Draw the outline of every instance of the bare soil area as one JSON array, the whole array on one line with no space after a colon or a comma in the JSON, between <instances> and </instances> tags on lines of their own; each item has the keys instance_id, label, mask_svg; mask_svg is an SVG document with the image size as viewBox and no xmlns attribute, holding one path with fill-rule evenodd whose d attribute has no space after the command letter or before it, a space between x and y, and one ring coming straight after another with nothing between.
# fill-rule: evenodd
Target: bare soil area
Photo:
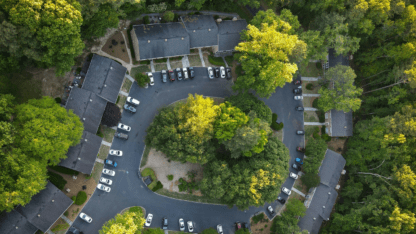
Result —
<instances>
[{"instance_id":1,"label":"bare soil area","mask_svg":"<svg viewBox=\"0 0 416 234\"><path fill-rule=\"evenodd\" d=\"M180 177L181 178L187 179L187 173L191 171L195 171L196 175L195 180L200 181L203 176L203 169L201 165L194 163L184 163L173 161L169 161L165 154L161 152L154 149L151 149L149 153L148 159L146 165L142 170L149 167L153 169L159 181L163 184L163 188L167 189L171 192L179 192L178 186ZM173 175L173 180L169 181L167 177L169 175ZM199 195L198 191L193 195ZM180 192L181 193L188 193L186 192Z\"/></svg>"},{"instance_id":2,"label":"bare soil area","mask_svg":"<svg viewBox=\"0 0 416 234\"><path fill-rule=\"evenodd\" d=\"M327 143L329 149L330 149L338 153L343 153L345 148L347 139L339 138L338 139L334 137Z\"/></svg>"},{"instance_id":3,"label":"bare soil area","mask_svg":"<svg viewBox=\"0 0 416 234\"><path fill-rule=\"evenodd\" d=\"M270 229L272 225L272 221L271 221L268 219L264 219L264 220L259 222L256 224L255 225L252 221L250 218L251 230L253 234L270 234ZM263 221L266 220L268 221Z\"/></svg>"},{"instance_id":4,"label":"bare soil area","mask_svg":"<svg viewBox=\"0 0 416 234\"><path fill-rule=\"evenodd\" d=\"M119 58L127 63L131 63L128 54L126 44L129 43L125 41L121 32L117 31L118 32L115 32L113 36L109 38L105 44L102 48L102 52L103 51L108 54L117 58Z\"/></svg>"},{"instance_id":5,"label":"bare soil area","mask_svg":"<svg viewBox=\"0 0 416 234\"><path fill-rule=\"evenodd\" d=\"M55 73L57 69L53 68L46 69L38 68L32 68L27 71L32 74L33 74L33 79L40 84L41 84L41 90L42 96L61 97L64 92L64 87L65 85L69 85L69 83L74 77L73 70L69 72L65 73L65 75L61 77L57 77Z\"/></svg>"}]
</instances>

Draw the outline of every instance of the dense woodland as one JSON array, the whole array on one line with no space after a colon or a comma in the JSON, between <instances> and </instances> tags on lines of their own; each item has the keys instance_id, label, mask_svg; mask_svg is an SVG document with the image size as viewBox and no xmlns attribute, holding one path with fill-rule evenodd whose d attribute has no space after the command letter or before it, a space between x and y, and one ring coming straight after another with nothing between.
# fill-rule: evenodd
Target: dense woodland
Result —
<instances>
[{"instance_id":1,"label":"dense woodland","mask_svg":"<svg viewBox=\"0 0 416 234\"><path fill-rule=\"evenodd\" d=\"M242 33L243 42L236 49L235 58L241 63L244 74L239 77L233 88L243 94L251 89L261 97L269 97L277 87L283 87L310 59L326 61L328 48L334 48L338 54L353 57L350 68L343 66L330 69L320 85L318 107L323 111L334 109L354 112L354 136L348 139L345 153L347 175L343 178L340 196L330 221L324 223L321 233L413 233L416 220L416 159L416 108L415 104L416 70L416 12L414 0L382 0L378 1L360 0L281 0L261 1L253 0L201 0L149 1L61 0L29 1L8 0L0 2L0 84L1 165L0 210L11 210L14 205L27 203L33 195L45 185L46 164L54 164L64 156L69 146L76 144L82 133L82 124L70 113L65 114L50 98L28 101L21 98L16 86L22 78L19 74L27 68L34 67L46 68L56 67L58 76L68 72L75 63L75 59L87 48L92 39L104 35L108 27L116 27L120 19L133 19L143 13L177 10L200 10L233 11L242 14L243 5L258 7L262 3L270 10L258 12L249 23L248 29ZM285 155L281 142L267 138L269 129L264 126L271 123L271 115L266 108L255 110L234 102L231 97L228 102L216 107L207 102L213 112L205 113L209 124L200 126L210 139L201 137L194 148L185 148L179 154L156 140L149 143L170 155L175 160L206 163L214 159L224 171L219 171L214 167L207 171L207 177L218 178L227 189L234 183L230 176L246 172L238 169L256 158L261 158L242 179L260 169L262 161L272 160L268 152L280 150ZM181 131L192 129L192 124L183 116L192 116L189 106L183 104L182 109L168 108L162 110L160 115L172 115L177 123L165 123L156 117L155 122L168 125L180 123ZM238 204L241 209L270 199L265 191L265 198L230 196L221 197L229 204ZM200 188L209 196L221 196L223 187L215 185L219 180L204 180ZM44 135L37 137L43 144L34 144L32 135L41 133L41 126L62 128L56 136ZM217 124L220 113L231 113L238 125ZM255 132L251 140L239 136L243 130ZM280 233L299 231L279 229L277 223L271 232ZM186 138L175 143L179 147L192 138ZM237 97L252 103L257 102L249 97ZM214 187L220 190L215 194L207 194ZM48 146L60 151L50 153ZM331 84L337 84L338 90L331 89ZM166 13L167 18L173 20L172 13ZM147 134L153 134L151 125ZM272 170L284 170L283 166ZM51 118L43 118L46 113Z\"/></svg>"}]
</instances>

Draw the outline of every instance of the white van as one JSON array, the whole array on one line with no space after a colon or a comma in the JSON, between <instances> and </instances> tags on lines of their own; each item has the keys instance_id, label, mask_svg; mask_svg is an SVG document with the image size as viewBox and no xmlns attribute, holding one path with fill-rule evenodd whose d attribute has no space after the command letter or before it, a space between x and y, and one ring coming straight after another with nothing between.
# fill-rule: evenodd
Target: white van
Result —
<instances>
[{"instance_id":1,"label":"white van","mask_svg":"<svg viewBox=\"0 0 416 234\"><path fill-rule=\"evenodd\" d=\"M183 68L184 78L184 79L188 79L189 78L188 73L188 72L187 68Z\"/></svg>"}]
</instances>

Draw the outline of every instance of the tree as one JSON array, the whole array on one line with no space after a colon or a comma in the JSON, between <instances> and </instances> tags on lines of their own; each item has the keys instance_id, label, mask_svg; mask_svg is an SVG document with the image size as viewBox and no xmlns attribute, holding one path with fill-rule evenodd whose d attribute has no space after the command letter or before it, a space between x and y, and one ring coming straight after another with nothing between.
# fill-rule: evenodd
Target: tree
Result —
<instances>
[{"instance_id":1,"label":"tree","mask_svg":"<svg viewBox=\"0 0 416 234\"><path fill-rule=\"evenodd\" d=\"M256 113L257 117L265 121L270 125L272 122L272 112L270 108L263 102L265 101L260 100L255 96L251 93L247 93L241 92L236 95L230 96L226 98L225 99L226 102L229 102L234 106L238 108L246 114L248 114L252 111Z\"/></svg>"},{"instance_id":2,"label":"tree","mask_svg":"<svg viewBox=\"0 0 416 234\"><path fill-rule=\"evenodd\" d=\"M249 229L245 228L242 228L238 230L234 233L239 234L250 234L251 233Z\"/></svg>"},{"instance_id":3,"label":"tree","mask_svg":"<svg viewBox=\"0 0 416 234\"><path fill-rule=\"evenodd\" d=\"M69 147L77 145L82 137L83 125L79 118L71 110L69 111L57 104L53 98L48 97L44 97L39 100L34 99L30 100L26 104L22 104L16 107L16 117L13 124L19 133L16 139L16 143L23 153L27 154L37 159L45 162L49 161L48 165L55 165L65 158Z\"/></svg>"},{"instance_id":4,"label":"tree","mask_svg":"<svg viewBox=\"0 0 416 234\"><path fill-rule=\"evenodd\" d=\"M29 58L40 66L50 67L57 66L57 75L62 75L64 72L69 71L74 64L74 58L82 53L84 45L80 37L80 27L83 20L81 16L81 7L77 1L69 0L49 0L40 2L30 1L20 1L14 0L5 2L0 5L0 9L5 12L6 18L0 26L0 32L2 32L2 39L0 39L0 44L5 52L18 59L24 57Z\"/></svg>"},{"instance_id":5,"label":"tree","mask_svg":"<svg viewBox=\"0 0 416 234\"><path fill-rule=\"evenodd\" d=\"M318 174L312 173L308 173L300 177L302 182L306 187L307 185L308 191L310 188L317 187L320 183L320 176Z\"/></svg>"},{"instance_id":6,"label":"tree","mask_svg":"<svg viewBox=\"0 0 416 234\"><path fill-rule=\"evenodd\" d=\"M241 39L244 40L235 49L240 52L237 56L242 65L243 70L245 71L244 75L240 76L232 89L239 90L246 90L253 89L261 97L270 97L277 87L283 87L286 82L291 82L293 74L297 71L298 67L294 62L289 61L289 57L303 57L306 50L306 45L303 41L299 40L297 35L289 35L291 27L289 24L279 21L273 21L273 24L263 23L259 29L253 25L248 25L246 31L243 31Z\"/></svg>"},{"instance_id":7,"label":"tree","mask_svg":"<svg viewBox=\"0 0 416 234\"><path fill-rule=\"evenodd\" d=\"M325 141L321 138L316 138L318 139L312 138L314 139L309 139L305 149L305 155L307 155L307 159L306 157L304 161L303 171L307 174L311 173L314 174L318 174L318 170L320 166L323 159L324 159L327 148L327 145Z\"/></svg>"},{"instance_id":8,"label":"tree","mask_svg":"<svg viewBox=\"0 0 416 234\"><path fill-rule=\"evenodd\" d=\"M135 79L139 86L139 87L143 88L147 86L146 85L150 82L150 78L146 75L141 73L137 73L135 76Z\"/></svg>"},{"instance_id":9,"label":"tree","mask_svg":"<svg viewBox=\"0 0 416 234\"><path fill-rule=\"evenodd\" d=\"M319 31L311 30L309 30L302 33L301 33L300 37L307 45L307 53L305 61L307 61L307 63L310 59L317 60L326 60L328 53L328 52L327 48L325 44L325 39L321 34Z\"/></svg>"},{"instance_id":10,"label":"tree","mask_svg":"<svg viewBox=\"0 0 416 234\"><path fill-rule=\"evenodd\" d=\"M244 114L241 110L236 107L232 106L230 102L225 102L220 104L221 114L220 112L219 118L215 121L214 126L215 137L219 140L220 144L221 142L229 140L235 135L235 131L243 125L244 125L249 121L249 117Z\"/></svg>"},{"instance_id":11,"label":"tree","mask_svg":"<svg viewBox=\"0 0 416 234\"><path fill-rule=\"evenodd\" d=\"M121 116L121 112L119 107L115 104L108 102L107 103L107 104L101 120L101 124L110 127L118 126L116 125L120 122Z\"/></svg>"},{"instance_id":12,"label":"tree","mask_svg":"<svg viewBox=\"0 0 416 234\"><path fill-rule=\"evenodd\" d=\"M318 101L318 107L326 112L332 109L341 110L345 112L354 111L358 110L361 105L361 101L358 97L362 94L362 89L355 87L354 82L356 76L353 70L349 66L337 65L337 66L330 68L326 73L324 77L321 82L324 86L318 91L321 96Z\"/></svg>"},{"instance_id":13,"label":"tree","mask_svg":"<svg viewBox=\"0 0 416 234\"><path fill-rule=\"evenodd\" d=\"M209 228L204 230L200 233L203 234L217 234L217 231L213 228Z\"/></svg>"},{"instance_id":14,"label":"tree","mask_svg":"<svg viewBox=\"0 0 416 234\"><path fill-rule=\"evenodd\" d=\"M141 232L144 234L164 234L164 231L160 228L148 228L144 230Z\"/></svg>"},{"instance_id":15,"label":"tree","mask_svg":"<svg viewBox=\"0 0 416 234\"><path fill-rule=\"evenodd\" d=\"M133 211L128 211L122 214L117 214L115 218L110 220L104 224L102 228L99 232L101 234L107 234L130 233L134 233L139 234L143 228L145 221L143 213L139 210L138 211L132 212Z\"/></svg>"},{"instance_id":16,"label":"tree","mask_svg":"<svg viewBox=\"0 0 416 234\"><path fill-rule=\"evenodd\" d=\"M104 36L108 28L114 28L118 27L119 19L118 20L119 14L110 4L105 4L100 6L98 11L89 19L83 22L81 29L82 35L83 38L100 37Z\"/></svg>"},{"instance_id":17,"label":"tree","mask_svg":"<svg viewBox=\"0 0 416 234\"><path fill-rule=\"evenodd\" d=\"M166 11L163 15L163 19L164 19L168 22L172 22L174 19L174 13L171 11Z\"/></svg>"},{"instance_id":18,"label":"tree","mask_svg":"<svg viewBox=\"0 0 416 234\"><path fill-rule=\"evenodd\" d=\"M273 221L273 223L271 229L271 233L285 234L300 233L300 229L297 225L298 221L300 221L296 218L300 216L302 217L304 216L306 212L306 208L303 203L299 200L295 199L290 199L287 204L286 206L286 210L283 212L282 216L277 216Z\"/></svg>"},{"instance_id":19,"label":"tree","mask_svg":"<svg viewBox=\"0 0 416 234\"><path fill-rule=\"evenodd\" d=\"M264 146L267 142L268 135L271 131L269 125L264 121L256 117L255 113L251 112L249 115L250 120L249 120L247 125L241 126L240 128L236 129L235 134L230 140L223 142L226 148L231 151L231 158L238 158L242 156L251 157L255 153L259 153L264 150Z\"/></svg>"}]
</instances>

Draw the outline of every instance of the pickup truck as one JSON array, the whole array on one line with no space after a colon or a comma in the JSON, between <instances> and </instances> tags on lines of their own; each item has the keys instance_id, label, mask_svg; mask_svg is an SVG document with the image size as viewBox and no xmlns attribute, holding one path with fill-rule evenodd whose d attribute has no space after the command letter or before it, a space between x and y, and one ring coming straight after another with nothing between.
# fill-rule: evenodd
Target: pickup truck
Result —
<instances>
[{"instance_id":1,"label":"pickup truck","mask_svg":"<svg viewBox=\"0 0 416 234\"><path fill-rule=\"evenodd\" d=\"M114 137L126 140L128 139L128 135L123 133L117 132L116 132L114 136Z\"/></svg>"}]
</instances>

